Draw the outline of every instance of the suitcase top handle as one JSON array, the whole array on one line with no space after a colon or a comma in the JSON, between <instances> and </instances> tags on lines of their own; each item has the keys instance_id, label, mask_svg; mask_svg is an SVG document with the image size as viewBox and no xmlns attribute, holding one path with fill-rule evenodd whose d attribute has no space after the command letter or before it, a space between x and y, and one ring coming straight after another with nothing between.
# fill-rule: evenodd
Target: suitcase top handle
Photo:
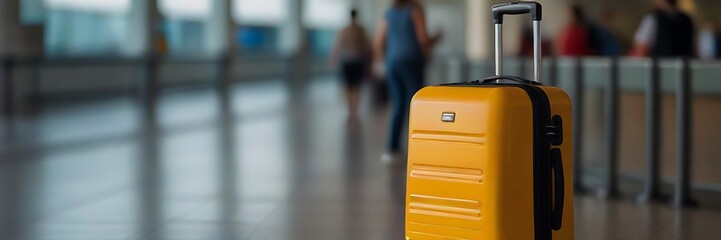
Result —
<instances>
[{"instance_id":1,"label":"suitcase top handle","mask_svg":"<svg viewBox=\"0 0 721 240\"><path fill-rule=\"evenodd\" d=\"M503 24L503 15L507 14L510 15L516 15L530 13L534 21L542 21L542 4L535 2L531 2L523 1L521 2L505 3L494 5L492 8L492 16L495 24Z\"/></svg>"},{"instance_id":2,"label":"suitcase top handle","mask_svg":"<svg viewBox=\"0 0 721 240\"><path fill-rule=\"evenodd\" d=\"M520 2L506 3L494 5L492 8L492 15L495 26L495 59L496 67L495 72L497 76L503 75L502 71L503 67L502 60L502 32L503 16L507 14L510 15L531 14L533 22L533 27L534 33L533 37L534 41L534 76L533 80L536 82L540 82L542 61L541 57L540 22L542 19L542 6L540 3L528 1L522 1Z\"/></svg>"}]
</instances>

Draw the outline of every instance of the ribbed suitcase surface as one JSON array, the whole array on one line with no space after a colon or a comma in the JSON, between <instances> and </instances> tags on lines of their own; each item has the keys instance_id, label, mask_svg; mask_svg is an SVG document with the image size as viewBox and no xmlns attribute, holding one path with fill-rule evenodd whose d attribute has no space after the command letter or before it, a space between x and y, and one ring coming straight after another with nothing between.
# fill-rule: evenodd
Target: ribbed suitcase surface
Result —
<instances>
[{"instance_id":1,"label":"ribbed suitcase surface","mask_svg":"<svg viewBox=\"0 0 721 240\"><path fill-rule=\"evenodd\" d=\"M406 239L535 239L536 196L534 184L538 182L534 167L534 113L533 104L527 92L516 86L480 86L438 86L425 88L418 92L412 102L410 119L406 217ZM563 120L563 139L571 139L571 107L569 98L560 88L542 87L549 100L551 115L559 115ZM553 239L573 239L573 197L571 193L564 196L564 206L562 228L558 231L553 231ZM571 141L566 141L555 147L561 150L564 169L571 169ZM565 182L565 192L572 193L572 172L566 171L564 176ZM552 180L550 162L547 177L550 186ZM452 121L443 118L452 114ZM545 194L551 198L553 190ZM550 205L547 215L552 211ZM551 161L550 156L544 161Z\"/></svg>"},{"instance_id":2,"label":"ribbed suitcase surface","mask_svg":"<svg viewBox=\"0 0 721 240\"><path fill-rule=\"evenodd\" d=\"M559 88L542 86L540 82L541 70L540 26L542 6L534 1L493 5L492 14L496 28L496 76L479 81L422 88L412 99L410 113L406 208L406 239L554 240L569 240L574 238L573 196L571 103L569 97ZM534 81L502 75L502 31L503 15L530 14L534 24Z\"/></svg>"}]
</instances>

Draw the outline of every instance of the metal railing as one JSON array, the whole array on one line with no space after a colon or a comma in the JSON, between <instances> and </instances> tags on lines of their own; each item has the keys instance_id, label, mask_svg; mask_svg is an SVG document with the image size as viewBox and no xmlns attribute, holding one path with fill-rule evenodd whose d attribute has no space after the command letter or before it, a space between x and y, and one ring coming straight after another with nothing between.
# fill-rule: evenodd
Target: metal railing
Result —
<instances>
[{"instance_id":1,"label":"metal railing","mask_svg":"<svg viewBox=\"0 0 721 240\"><path fill-rule=\"evenodd\" d=\"M247 63L258 64L269 63L287 65L291 60L289 56L244 56L240 57L226 56L194 56L182 57L178 56L114 57L62 58L4 58L0 57L0 86L4 89L0 93L1 108L0 113L6 117L12 117L20 112L18 106L27 106L31 109L36 108L42 105L39 99L45 96L40 89L44 79L48 77L53 78L57 77L44 75L44 70L52 69L71 70L84 70L102 68L131 67L139 73L139 77L133 78L131 91L138 96L141 101L154 98L163 87L161 81L164 68L169 65L175 66L180 65L196 66L200 65L211 66L212 72L207 78L203 77L202 83L221 87L227 85L232 78L237 77L232 70ZM19 85L28 85L26 92L18 92ZM16 73L24 69L28 76L18 77ZM93 79L93 81L103 81L107 79ZM282 75L284 71L277 71L277 74ZM76 92L82 93L82 89Z\"/></svg>"},{"instance_id":2,"label":"metal railing","mask_svg":"<svg viewBox=\"0 0 721 240\"><path fill-rule=\"evenodd\" d=\"M645 95L646 110L644 123L646 138L644 150L646 166L642 190L635 200L640 203L671 200L670 204L675 207L695 206L697 203L691 195L691 177L692 118L693 73L691 60L683 58L673 59L578 58L558 58L548 57L545 62L545 70L548 74L544 81L546 85L560 86L559 72L563 70L572 78L563 85L571 97L574 108L573 116L574 134L573 138L574 150L574 187L577 192L585 192L590 190L584 180L584 150L587 145L584 141L584 111L587 111L584 100L588 82L586 72L591 65L604 68L606 79L602 79L600 86L603 92L603 151L605 155L601 156L604 165L600 175L602 179L597 195L602 198L620 198L619 174L619 117L620 94L622 91L621 82L628 79L623 79L621 72L622 64L631 63L641 66L647 77L641 89ZM661 62L667 66L671 64L677 73L674 77L676 100L675 106L676 130L676 175L673 180L673 196L669 198L661 193L660 148L661 130L661 109L662 77L669 80L669 74L662 75ZM505 68L517 68L515 74L527 77L527 59L516 59L516 64L507 64ZM469 71L491 74L489 61L465 63L472 66ZM701 64L713 66L721 73L721 62L704 62ZM448 79L447 82L464 81L459 79ZM483 77L473 74L469 74L474 77ZM605 62L601 65L592 63Z\"/></svg>"},{"instance_id":3,"label":"metal railing","mask_svg":"<svg viewBox=\"0 0 721 240\"><path fill-rule=\"evenodd\" d=\"M641 67L647 76L641 89L645 94L645 142L644 151L646 166L643 181L643 189L636 199L639 203L669 199L661 193L660 153L662 76L661 62L674 64L678 74L674 76L676 100L676 130L677 134L676 155L677 172L674 181L672 205L676 207L692 206L696 204L691 195L691 165L692 127L691 123L692 91L693 87L691 61L687 59L656 59L634 60L614 58L547 58L544 65L545 69L544 84L558 86L564 85L572 99L574 108L574 169L578 174L574 175L575 189L580 192L590 190L583 179L584 165L584 110L584 95L589 83L586 78L590 66L603 68L607 78L602 80L600 86L604 91L603 129L604 149L603 163L605 167L601 174L603 182L598 193L601 197L610 198L619 197L619 113L620 97L625 81L622 72L622 66L630 62ZM167 59L151 57L131 59L26 60L3 59L0 78L3 82L3 111L7 116L13 113L14 98L12 72L19 65L64 67L132 64L146 67L145 76L139 87L142 99L153 99L160 87L158 83L158 67L162 62L215 64L217 68L217 75L212 78L219 86L226 86L233 59L227 58L189 59ZM456 82L469 80L468 77L480 77L494 73L492 63L488 62L472 62L456 59L450 64L445 64L449 77L444 82ZM531 72L526 69L531 64L525 64L527 60L516 59L517 65L507 64L507 73L523 75ZM721 62L706 63L721 72ZM560 81L563 74L570 76L570 81Z\"/></svg>"}]
</instances>

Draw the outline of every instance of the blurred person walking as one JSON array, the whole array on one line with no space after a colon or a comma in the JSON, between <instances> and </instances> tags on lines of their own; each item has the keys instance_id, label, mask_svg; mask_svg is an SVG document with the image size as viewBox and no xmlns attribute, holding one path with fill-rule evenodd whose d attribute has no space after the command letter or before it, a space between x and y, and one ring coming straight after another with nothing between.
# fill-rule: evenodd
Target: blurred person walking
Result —
<instances>
[{"instance_id":1,"label":"blurred person walking","mask_svg":"<svg viewBox=\"0 0 721 240\"><path fill-rule=\"evenodd\" d=\"M678 9L677 0L654 0L655 10L644 17L634 37L634 46L631 52L631 56L648 57L646 56L663 57L693 56L694 34L694 29L693 22L690 17Z\"/></svg>"},{"instance_id":2,"label":"blurred person walking","mask_svg":"<svg viewBox=\"0 0 721 240\"><path fill-rule=\"evenodd\" d=\"M608 56L612 57L622 55L622 48L619 41L615 30L613 26L614 14L611 10L605 9L607 10L602 11L600 15L598 24L592 25L590 26L590 30L593 38L595 38L595 41L590 41L596 43L595 49L593 49L595 54L603 56Z\"/></svg>"},{"instance_id":3,"label":"blurred person walking","mask_svg":"<svg viewBox=\"0 0 721 240\"><path fill-rule=\"evenodd\" d=\"M381 22L375 39L376 61L385 60L385 68L392 105L391 104L392 113L386 150L380 159L384 162L389 163L401 160L400 151L401 131L406 120L411 99L417 90L423 87L426 63L434 47L442 38L442 34L428 35L423 6L415 0L393 0L393 6L385 13L385 17Z\"/></svg>"},{"instance_id":4,"label":"blurred person walking","mask_svg":"<svg viewBox=\"0 0 721 240\"><path fill-rule=\"evenodd\" d=\"M371 43L365 30L357 21L358 13L354 8L350 13L351 23L340 31L336 38L331 55L331 64L339 67L341 78L343 79L345 96L348 109L348 122L353 123L357 121L357 113L361 83L365 76L370 62L372 58L372 50Z\"/></svg>"},{"instance_id":5,"label":"blurred person walking","mask_svg":"<svg viewBox=\"0 0 721 240\"><path fill-rule=\"evenodd\" d=\"M584 12L579 5L571 5L568 12L569 16L569 21L564 30L562 30L557 40L557 54L561 56L586 56L591 54L591 48L590 44L591 36L588 25L586 21Z\"/></svg>"}]
</instances>

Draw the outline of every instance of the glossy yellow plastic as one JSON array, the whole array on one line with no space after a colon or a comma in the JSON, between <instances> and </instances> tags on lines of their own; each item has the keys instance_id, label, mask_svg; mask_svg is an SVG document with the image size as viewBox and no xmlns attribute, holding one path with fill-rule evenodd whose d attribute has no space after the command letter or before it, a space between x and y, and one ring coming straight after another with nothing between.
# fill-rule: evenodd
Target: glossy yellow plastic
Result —
<instances>
[{"instance_id":1,"label":"glossy yellow plastic","mask_svg":"<svg viewBox=\"0 0 721 240\"><path fill-rule=\"evenodd\" d=\"M532 106L529 96L523 89L516 87L476 87L434 86L422 89L414 96L411 106L409 130L409 144L406 201L406 239L416 240L437 239L534 240L533 169L533 145ZM574 236L571 135L572 131L571 104L568 96L560 89L553 87L542 87L550 99L552 115L560 115L563 120L563 143L560 147L562 152L565 183L565 199L562 228L553 232L553 240L571 240ZM455 116L452 122L443 120L443 114Z\"/></svg>"}]
</instances>

